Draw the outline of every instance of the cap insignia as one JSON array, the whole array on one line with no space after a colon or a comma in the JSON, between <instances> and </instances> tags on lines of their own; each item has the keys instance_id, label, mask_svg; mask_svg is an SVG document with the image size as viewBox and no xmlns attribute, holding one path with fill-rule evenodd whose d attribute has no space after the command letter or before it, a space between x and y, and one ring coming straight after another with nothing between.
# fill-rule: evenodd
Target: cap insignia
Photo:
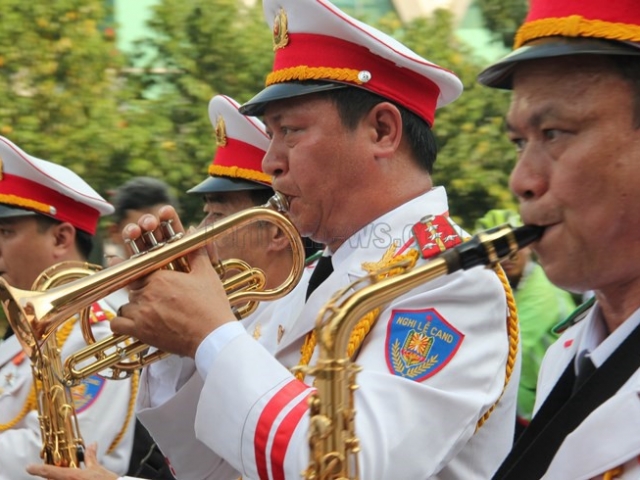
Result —
<instances>
[{"instance_id":1,"label":"cap insignia","mask_svg":"<svg viewBox=\"0 0 640 480\"><path fill-rule=\"evenodd\" d=\"M227 142L227 138L225 122L223 116L220 115L216 122L215 130L216 142L217 146L222 147L226 146Z\"/></svg>"},{"instance_id":2,"label":"cap insignia","mask_svg":"<svg viewBox=\"0 0 640 480\"><path fill-rule=\"evenodd\" d=\"M283 48L288 45L289 41L288 32L288 22L286 13L284 9L280 9L278 13L275 18L273 28L273 51Z\"/></svg>"}]
</instances>

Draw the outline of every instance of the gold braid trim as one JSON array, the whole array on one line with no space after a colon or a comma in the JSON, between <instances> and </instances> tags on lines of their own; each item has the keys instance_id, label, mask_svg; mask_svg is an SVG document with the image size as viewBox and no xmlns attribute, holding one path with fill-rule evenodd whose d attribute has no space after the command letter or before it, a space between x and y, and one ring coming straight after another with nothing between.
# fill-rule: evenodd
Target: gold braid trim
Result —
<instances>
[{"instance_id":1,"label":"gold braid trim","mask_svg":"<svg viewBox=\"0 0 640 480\"><path fill-rule=\"evenodd\" d=\"M135 371L131 377L131 392L126 416L122 427L118 434L114 439L107 450L107 454L111 454L116 448L127 432L127 428L134 414L135 405L139 384L140 371ZM105 310L104 313L108 321L111 321L115 316L115 314L109 310ZM121 380L113 380L117 382Z\"/></svg>"},{"instance_id":2,"label":"gold braid trim","mask_svg":"<svg viewBox=\"0 0 640 480\"><path fill-rule=\"evenodd\" d=\"M506 296L508 311L507 320L507 326L509 342L509 351L505 371L505 380L502 392L497 400L489 409L478 421L476 427L476 431L481 428L483 424L487 421L501 399L511 378L517 357L518 347L519 329L517 311L515 300L512 290L502 267L499 264L494 267L494 270L498 276L503 286Z\"/></svg>"},{"instance_id":3,"label":"gold braid trim","mask_svg":"<svg viewBox=\"0 0 640 480\"><path fill-rule=\"evenodd\" d=\"M8 194L0 194L0 203L4 203L18 207L25 208L37 211L48 215L52 213L52 206L39 202L14 195Z\"/></svg>"},{"instance_id":4,"label":"gold braid trim","mask_svg":"<svg viewBox=\"0 0 640 480\"><path fill-rule=\"evenodd\" d=\"M13 428L31 411L37 409L37 402L35 385L32 385L31 389L24 404L22 409L14 419L5 424L0 424L0 433ZM56 338L57 344L61 347L67 339L71 332L77 320L75 317L64 323L64 325L59 328L56 334Z\"/></svg>"},{"instance_id":5,"label":"gold braid trim","mask_svg":"<svg viewBox=\"0 0 640 480\"><path fill-rule=\"evenodd\" d=\"M209 175L216 176L225 176L259 182L266 183L270 185L272 181L272 177L262 172L258 172L253 170L232 166L229 167L216 165L209 165L208 171Z\"/></svg>"},{"instance_id":6,"label":"gold braid trim","mask_svg":"<svg viewBox=\"0 0 640 480\"><path fill-rule=\"evenodd\" d=\"M609 22L598 20L587 19L578 15L574 15L563 18L549 18L537 20L524 24L517 32L514 44L514 49L518 48L528 41L550 36L583 37L590 37L622 41L640 42L640 27L636 25Z\"/></svg>"},{"instance_id":7,"label":"gold braid trim","mask_svg":"<svg viewBox=\"0 0 640 480\"><path fill-rule=\"evenodd\" d=\"M344 68L318 67L312 67L302 66L287 68L272 72L266 78L266 86L279 83L294 81L317 80L323 80L344 82L359 85L365 83L358 78L359 70Z\"/></svg>"},{"instance_id":8,"label":"gold braid trim","mask_svg":"<svg viewBox=\"0 0 640 480\"><path fill-rule=\"evenodd\" d=\"M619 466L609 470L603 474L603 480L613 480L621 476L624 472L624 468L623 466Z\"/></svg>"},{"instance_id":9,"label":"gold braid trim","mask_svg":"<svg viewBox=\"0 0 640 480\"><path fill-rule=\"evenodd\" d=\"M363 316L351 333L347 350L347 353L350 358L357 352L370 330L377 320L381 312L379 307L372 310ZM420 254L415 250L410 250L406 253L398 257L393 257L387 261L387 265L408 261L408 265L385 270L382 274L376 276L376 280L379 280L400 274L414 267ZM315 329L308 333L301 349L301 358L298 367L308 365L315 349L317 342L317 338ZM306 374L301 369L297 369L295 376L298 380L303 381ZM384 269L384 264L380 266Z\"/></svg>"},{"instance_id":10,"label":"gold braid trim","mask_svg":"<svg viewBox=\"0 0 640 480\"><path fill-rule=\"evenodd\" d=\"M131 393L126 416L125 421L120 431L108 448L107 453L108 454L112 453L123 438L127 432L127 428L133 416L139 383L139 371L135 371L131 378ZM118 379L113 381L119 381Z\"/></svg>"}]
</instances>

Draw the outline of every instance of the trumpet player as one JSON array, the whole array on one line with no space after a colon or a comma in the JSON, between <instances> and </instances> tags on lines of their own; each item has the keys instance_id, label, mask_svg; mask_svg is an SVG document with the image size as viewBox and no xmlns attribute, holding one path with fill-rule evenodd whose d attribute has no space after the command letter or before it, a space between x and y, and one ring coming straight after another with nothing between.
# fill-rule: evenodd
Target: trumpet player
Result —
<instances>
[{"instance_id":1,"label":"trumpet player","mask_svg":"<svg viewBox=\"0 0 640 480\"><path fill-rule=\"evenodd\" d=\"M29 290L42 272L61 262L85 262L92 247L92 241L100 216L112 213L113 207L75 173L62 166L30 156L6 138L0 137L0 274L10 285ZM22 350L17 337L10 328L0 346L0 480L15 480L33 478L26 473L26 464L39 463L43 442L30 359ZM108 381L98 376L92 376L72 390L80 431L87 443L98 442L100 446L97 456L104 465L117 472L126 473L132 445L134 423L130 414L132 398L137 394L130 381ZM61 350L62 360L85 345L78 320L72 317L52 336ZM99 337L110 334L109 321L115 314L105 301L93 304L90 313L95 335ZM47 403L47 392L43 392L43 403Z\"/></svg>"}]
</instances>

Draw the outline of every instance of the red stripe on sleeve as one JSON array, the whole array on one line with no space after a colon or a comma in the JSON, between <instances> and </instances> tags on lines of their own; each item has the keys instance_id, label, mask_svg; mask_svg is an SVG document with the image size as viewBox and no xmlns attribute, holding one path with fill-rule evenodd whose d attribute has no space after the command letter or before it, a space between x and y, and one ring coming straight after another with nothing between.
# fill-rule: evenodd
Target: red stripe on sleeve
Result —
<instances>
[{"instance_id":1,"label":"red stripe on sleeve","mask_svg":"<svg viewBox=\"0 0 640 480\"><path fill-rule=\"evenodd\" d=\"M294 398L308 388L305 384L297 380L292 380L282 388L268 401L259 418L254 439L254 443L257 472L261 480L268 480L268 474L266 458L266 449L270 431L275 420L284 407L290 403Z\"/></svg>"},{"instance_id":2,"label":"red stripe on sleeve","mask_svg":"<svg viewBox=\"0 0 640 480\"><path fill-rule=\"evenodd\" d=\"M276 432L271 452L273 480L285 480L284 467L284 460L287 449L295 429L303 415L308 411L308 403L309 393L289 412L280 424Z\"/></svg>"}]
</instances>

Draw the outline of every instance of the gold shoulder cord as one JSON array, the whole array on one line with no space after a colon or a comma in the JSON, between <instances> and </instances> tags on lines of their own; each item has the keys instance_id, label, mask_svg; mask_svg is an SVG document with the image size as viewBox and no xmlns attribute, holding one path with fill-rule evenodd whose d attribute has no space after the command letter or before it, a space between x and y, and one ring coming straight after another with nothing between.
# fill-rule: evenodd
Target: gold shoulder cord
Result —
<instances>
[{"instance_id":1,"label":"gold shoulder cord","mask_svg":"<svg viewBox=\"0 0 640 480\"><path fill-rule=\"evenodd\" d=\"M131 394L126 417L122 428L107 450L107 454L112 453L125 435L129 423L133 415L139 382L139 372L135 372L131 378ZM30 392L22 409L14 419L4 424L0 424L0 433L13 428L31 411L37 409L37 403L35 386L32 385ZM75 317L65 322L63 326L59 328L56 334L58 345L62 346L66 341L77 321ZM113 318L112 312L106 312L109 321Z\"/></svg>"},{"instance_id":2,"label":"gold shoulder cord","mask_svg":"<svg viewBox=\"0 0 640 480\"><path fill-rule=\"evenodd\" d=\"M509 352L505 369L505 380L502 392L497 400L489 409L478 421L476 427L476 432L488 419L501 399L511 378L517 357L519 330L518 319L516 305L512 290L505 273L501 266L497 264L494 269L502 284L505 293L508 310L506 321L509 341Z\"/></svg>"}]
</instances>

